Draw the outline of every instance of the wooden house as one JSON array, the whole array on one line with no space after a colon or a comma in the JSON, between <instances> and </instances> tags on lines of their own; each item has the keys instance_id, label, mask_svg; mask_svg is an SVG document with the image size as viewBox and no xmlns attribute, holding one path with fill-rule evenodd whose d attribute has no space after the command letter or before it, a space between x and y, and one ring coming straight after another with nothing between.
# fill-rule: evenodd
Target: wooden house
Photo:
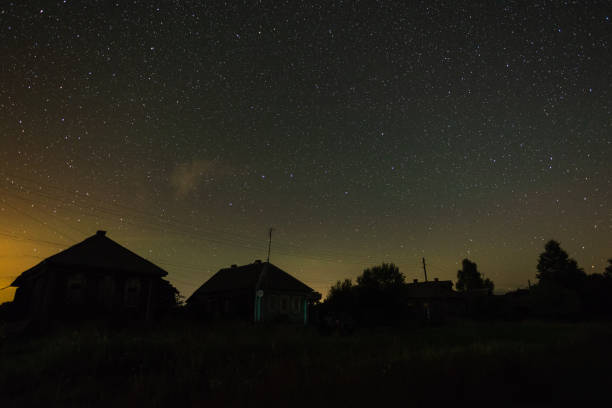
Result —
<instances>
[{"instance_id":1,"label":"wooden house","mask_svg":"<svg viewBox=\"0 0 612 408\"><path fill-rule=\"evenodd\" d=\"M450 315L455 315L462 314L465 307L459 294L452 289L453 285L453 281L441 281L436 278L434 281L428 281L420 282L415 278L413 282L406 285L406 294L412 313L416 318L428 321L439 321L443 320Z\"/></svg>"},{"instance_id":2,"label":"wooden house","mask_svg":"<svg viewBox=\"0 0 612 408\"><path fill-rule=\"evenodd\" d=\"M233 265L229 268L219 270L187 299L187 307L199 316L210 319L265 321L279 321L307 323L309 319L309 309L314 301L320 299L320 294L283 270L270 263L257 260L251 264L241 266Z\"/></svg>"},{"instance_id":3,"label":"wooden house","mask_svg":"<svg viewBox=\"0 0 612 408\"><path fill-rule=\"evenodd\" d=\"M134 253L107 237L104 231L98 231L96 234L73 246L46 259L19 275L11 285L17 288L13 302L15 311L24 319L33 320L43 323L55 320L82 320L117 317L133 319L149 319L171 304L177 291L166 281L161 278L167 275L166 271Z\"/></svg>"}]
</instances>

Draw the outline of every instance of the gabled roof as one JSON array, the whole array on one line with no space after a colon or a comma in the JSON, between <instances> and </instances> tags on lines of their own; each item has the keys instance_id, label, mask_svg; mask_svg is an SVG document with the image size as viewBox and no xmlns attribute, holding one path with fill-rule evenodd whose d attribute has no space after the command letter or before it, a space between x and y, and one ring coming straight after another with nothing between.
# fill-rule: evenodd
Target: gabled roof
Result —
<instances>
[{"instance_id":1,"label":"gabled roof","mask_svg":"<svg viewBox=\"0 0 612 408\"><path fill-rule=\"evenodd\" d=\"M308 293L306 294L314 293L314 290L289 274L281 269L270 263L256 261L255 263L227 268L221 269L216 273L199 288L193 293L188 302L193 298L197 298L201 294L217 292L223 292L241 290L254 290L258 289L267 290Z\"/></svg>"},{"instance_id":2,"label":"gabled roof","mask_svg":"<svg viewBox=\"0 0 612 408\"><path fill-rule=\"evenodd\" d=\"M96 234L44 260L35 266L25 271L10 286L20 286L26 280L44 271L49 267L81 268L85 272L89 270L105 270L161 277L167 275L166 271L105 236L105 231L98 231Z\"/></svg>"}]
</instances>

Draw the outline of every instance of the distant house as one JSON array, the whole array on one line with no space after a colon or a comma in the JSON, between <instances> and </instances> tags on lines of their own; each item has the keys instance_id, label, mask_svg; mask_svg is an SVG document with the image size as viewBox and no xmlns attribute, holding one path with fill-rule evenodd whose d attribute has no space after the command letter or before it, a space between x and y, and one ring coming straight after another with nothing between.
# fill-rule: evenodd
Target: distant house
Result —
<instances>
[{"instance_id":1,"label":"distant house","mask_svg":"<svg viewBox=\"0 0 612 408\"><path fill-rule=\"evenodd\" d=\"M464 307L462 299L457 292L453 290L453 281L439 281L437 278L432 281L419 282L416 278L413 282L406 285L406 295L414 317L430 321L437 321L442 320L450 315L455 315L463 313Z\"/></svg>"},{"instance_id":2,"label":"distant house","mask_svg":"<svg viewBox=\"0 0 612 408\"><path fill-rule=\"evenodd\" d=\"M241 266L233 265L229 268L222 269L217 272L187 299L187 305L190 310L203 317L213 319L235 319L255 321L282 321L307 323L309 318L309 308L313 301L320 299L320 295L311 288L281 269L270 263L257 260L251 264Z\"/></svg>"},{"instance_id":3,"label":"distant house","mask_svg":"<svg viewBox=\"0 0 612 408\"><path fill-rule=\"evenodd\" d=\"M533 295L531 289L516 289L516 290L508 292L501 296L503 307L503 317L510 320L523 319L533 314Z\"/></svg>"},{"instance_id":4,"label":"distant house","mask_svg":"<svg viewBox=\"0 0 612 408\"><path fill-rule=\"evenodd\" d=\"M108 238L103 230L73 246L46 259L19 275L11 285L17 288L13 303L14 309L22 318L45 322L53 320L75 320L117 317L139 319L148 319L171 304L177 291L166 281L162 279L167 272Z\"/></svg>"}]
</instances>

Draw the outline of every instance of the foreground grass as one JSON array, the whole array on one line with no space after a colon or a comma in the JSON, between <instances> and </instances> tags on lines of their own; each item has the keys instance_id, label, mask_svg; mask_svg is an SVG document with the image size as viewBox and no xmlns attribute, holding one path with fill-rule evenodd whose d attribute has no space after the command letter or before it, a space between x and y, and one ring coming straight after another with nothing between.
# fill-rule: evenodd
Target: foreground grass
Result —
<instances>
[{"instance_id":1,"label":"foreground grass","mask_svg":"<svg viewBox=\"0 0 612 408\"><path fill-rule=\"evenodd\" d=\"M0 385L3 406L182 406L345 406L388 405L393 402L414 406L430 406L444 402L477 405L538 406L598 399L605 396L612 381L612 325L527 322L519 323L486 323L458 322L440 327L361 331L349 336L324 336L312 328L239 325L206 327L185 322L150 329L102 330L91 327L60 330L39 338L5 340L0 345Z\"/></svg>"}]
</instances>

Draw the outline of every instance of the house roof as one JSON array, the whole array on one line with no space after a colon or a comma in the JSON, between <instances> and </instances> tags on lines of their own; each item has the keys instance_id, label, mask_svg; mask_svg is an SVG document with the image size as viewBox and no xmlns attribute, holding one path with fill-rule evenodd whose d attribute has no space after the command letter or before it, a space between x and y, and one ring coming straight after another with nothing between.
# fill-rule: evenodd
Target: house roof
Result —
<instances>
[{"instance_id":1,"label":"house roof","mask_svg":"<svg viewBox=\"0 0 612 408\"><path fill-rule=\"evenodd\" d=\"M453 284L452 281L440 281L436 280L434 281L407 283L407 296L413 298L446 298L455 296L457 294L452 289Z\"/></svg>"},{"instance_id":2,"label":"house roof","mask_svg":"<svg viewBox=\"0 0 612 408\"><path fill-rule=\"evenodd\" d=\"M279 291L309 293L314 293L314 290L286 272L271 263L257 261L253 263L241 266L234 266L222 269L217 272L192 294L188 301L205 293L222 292L241 290L253 290L257 289Z\"/></svg>"},{"instance_id":3,"label":"house roof","mask_svg":"<svg viewBox=\"0 0 612 408\"><path fill-rule=\"evenodd\" d=\"M161 277L167 275L166 271L117 243L106 236L105 231L98 231L96 234L44 260L35 266L25 271L10 285L19 286L26 280L45 271L49 266L72 268L80 268L84 271L91 270L106 270Z\"/></svg>"}]
</instances>

